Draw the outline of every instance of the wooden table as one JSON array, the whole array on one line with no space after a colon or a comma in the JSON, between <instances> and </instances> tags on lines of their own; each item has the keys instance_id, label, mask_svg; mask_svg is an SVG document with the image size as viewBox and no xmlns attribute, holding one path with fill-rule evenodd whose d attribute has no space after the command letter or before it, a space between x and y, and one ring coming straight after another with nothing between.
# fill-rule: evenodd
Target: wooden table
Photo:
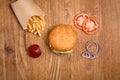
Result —
<instances>
[{"instance_id":1,"label":"wooden table","mask_svg":"<svg viewBox=\"0 0 120 80\"><path fill-rule=\"evenodd\" d=\"M44 12L45 10L46 16L45 15L46 24L45 31L41 37L37 36L34 35L28 32L23 30L21 27L9 5L11 3L15 1L16 0L0 0L0 80L120 80L120 0L35 0L35 1ZM49 31L54 25L63 23L68 24L70 24L74 26L73 21L74 16L79 12L83 13L86 13L95 18L99 25L100 29L96 34L90 35L85 34L82 30L75 29L77 30L79 39L78 38L78 43L75 48L72 54L64 56L60 56L52 53L48 46L46 42L47 36ZM93 60L89 60L82 57L81 58L81 53L86 50L85 49L85 43L90 40L94 40L100 43L100 44L102 48L102 53L97 59ZM41 46L43 52L41 57L37 58L32 58L28 56L27 51L28 47L33 44L37 44Z\"/></svg>"}]
</instances>

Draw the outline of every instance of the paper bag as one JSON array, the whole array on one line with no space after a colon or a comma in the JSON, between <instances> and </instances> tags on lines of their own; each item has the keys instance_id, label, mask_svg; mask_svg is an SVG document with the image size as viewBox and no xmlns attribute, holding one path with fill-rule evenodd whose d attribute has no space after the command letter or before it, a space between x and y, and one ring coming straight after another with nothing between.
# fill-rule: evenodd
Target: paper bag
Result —
<instances>
[{"instance_id":1,"label":"paper bag","mask_svg":"<svg viewBox=\"0 0 120 80\"><path fill-rule=\"evenodd\" d=\"M39 7L39 6L34 3L33 0L19 0L11 4L11 6L15 14L18 19L18 20L20 23L23 29L26 30L27 28L28 21L31 17L32 16L36 15L39 16L45 16L45 14Z\"/></svg>"}]
</instances>

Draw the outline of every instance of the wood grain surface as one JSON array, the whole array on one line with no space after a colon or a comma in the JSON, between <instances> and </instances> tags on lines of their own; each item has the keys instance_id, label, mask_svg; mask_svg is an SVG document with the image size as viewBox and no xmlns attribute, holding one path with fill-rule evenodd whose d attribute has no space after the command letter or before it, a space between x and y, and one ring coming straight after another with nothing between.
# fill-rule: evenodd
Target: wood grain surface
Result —
<instances>
[{"instance_id":1,"label":"wood grain surface","mask_svg":"<svg viewBox=\"0 0 120 80\"><path fill-rule=\"evenodd\" d=\"M34 0L38 5L46 14L45 18L46 22L46 25L45 30L41 37L37 36L34 35L22 29L16 17L10 7L10 3L14 2L16 0L0 0L0 80L120 80L120 26L120 0ZM47 44L47 37L48 33L53 26L57 24L65 23L66 24L70 24L74 26L73 21L74 16L79 12L83 13L86 13L95 18L99 25L100 29L96 34L90 35L85 34L83 31L76 29L77 30L79 39L78 38L78 43L75 48L72 54L64 56L57 55L52 53ZM85 49L85 43L90 40L94 40L100 43L100 44L102 48L102 53L97 59L93 60L89 60L81 57L81 53L86 50ZM41 57L37 58L32 58L28 56L27 51L28 47L33 44L37 44L41 46L43 52Z\"/></svg>"}]
</instances>

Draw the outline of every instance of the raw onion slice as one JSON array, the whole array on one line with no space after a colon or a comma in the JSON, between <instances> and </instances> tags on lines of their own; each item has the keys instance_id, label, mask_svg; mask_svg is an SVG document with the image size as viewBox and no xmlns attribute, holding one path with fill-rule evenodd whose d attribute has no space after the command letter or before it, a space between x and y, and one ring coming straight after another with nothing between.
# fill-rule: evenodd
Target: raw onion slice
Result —
<instances>
[{"instance_id":1,"label":"raw onion slice","mask_svg":"<svg viewBox=\"0 0 120 80\"><path fill-rule=\"evenodd\" d=\"M97 41L92 41L92 40L86 43L86 51L82 53L82 57L89 59L95 59L98 55L98 54L101 50L101 48L99 44L100 43L95 42ZM93 46L97 47L93 50L89 49Z\"/></svg>"},{"instance_id":2,"label":"raw onion slice","mask_svg":"<svg viewBox=\"0 0 120 80\"><path fill-rule=\"evenodd\" d=\"M97 57L91 53L87 51L82 53L82 57L89 59L95 59Z\"/></svg>"},{"instance_id":3,"label":"raw onion slice","mask_svg":"<svg viewBox=\"0 0 120 80\"><path fill-rule=\"evenodd\" d=\"M97 53L100 51L100 45L95 41L92 40L86 43L86 49L88 52ZM96 48L95 50L92 50L89 48L93 46L97 47Z\"/></svg>"}]
</instances>

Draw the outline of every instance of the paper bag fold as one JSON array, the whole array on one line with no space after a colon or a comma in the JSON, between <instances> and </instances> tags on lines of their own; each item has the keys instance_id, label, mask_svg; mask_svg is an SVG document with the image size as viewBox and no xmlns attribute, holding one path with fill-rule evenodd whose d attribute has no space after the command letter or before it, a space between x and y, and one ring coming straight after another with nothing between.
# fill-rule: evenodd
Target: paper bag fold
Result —
<instances>
[{"instance_id":1,"label":"paper bag fold","mask_svg":"<svg viewBox=\"0 0 120 80\"><path fill-rule=\"evenodd\" d=\"M45 14L39 7L39 6L34 3L33 0L19 0L11 4L11 6L15 14L18 19L18 20L20 23L23 29L26 30L27 28L28 21L31 17L32 16L36 15L39 16L45 16Z\"/></svg>"}]
</instances>

